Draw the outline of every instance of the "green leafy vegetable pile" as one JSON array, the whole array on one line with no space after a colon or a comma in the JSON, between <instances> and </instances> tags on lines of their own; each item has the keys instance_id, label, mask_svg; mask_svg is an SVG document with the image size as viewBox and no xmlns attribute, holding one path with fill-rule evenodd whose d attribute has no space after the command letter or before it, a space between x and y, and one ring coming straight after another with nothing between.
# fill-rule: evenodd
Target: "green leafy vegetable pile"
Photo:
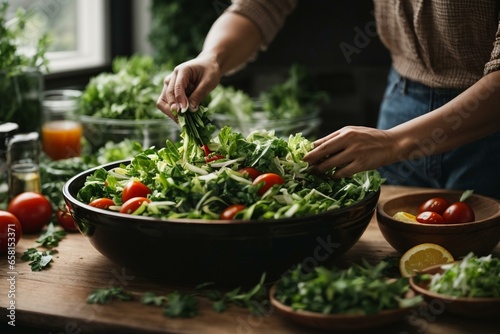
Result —
<instances>
[{"instance_id":1,"label":"green leafy vegetable pile","mask_svg":"<svg viewBox=\"0 0 500 334\"><path fill-rule=\"evenodd\" d=\"M118 57L113 60L113 73L102 73L92 78L85 88L80 100L81 107L79 112L83 115L113 119L143 120L148 119L164 119L165 115L156 108L156 101L158 96L158 92L161 91L164 77L169 72L155 65L152 58L148 56L135 55L129 58Z\"/></svg>"},{"instance_id":2,"label":"green leafy vegetable pile","mask_svg":"<svg viewBox=\"0 0 500 334\"><path fill-rule=\"evenodd\" d=\"M231 86L217 86L205 99L208 108L221 115L229 115L242 122L248 121L256 118L255 112L258 111L262 112L268 120L280 120L293 119L307 115L317 115L320 109L321 103L329 101L329 97L327 93L323 91L316 91L307 83L307 74L305 68L297 64L290 67L288 79L280 83L275 84L268 89L261 92L256 100L248 94Z\"/></svg>"},{"instance_id":3,"label":"green leafy vegetable pile","mask_svg":"<svg viewBox=\"0 0 500 334\"><path fill-rule=\"evenodd\" d=\"M383 273L389 263L383 261L373 267L365 259L361 265L354 264L348 269L317 267L311 272L307 272L299 265L292 269L277 283L274 297L280 302L291 307L295 310L301 310L329 314L356 314L365 315L376 314L380 311L415 306L422 302L422 296L408 298L404 297L409 288L408 278L401 278L389 280Z\"/></svg>"},{"instance_id":4,"label":"green leafy vegetable pile","mask_svg":"<svg viewBox=\"0 0 500 334\"><path fill-rule=\"evenodd\" d=\"M150 148L136 155L128 165L124 165L109 171L100 169L87 178L85 184L77 196L80 201L88 203L97 198L112 198L117 207L122 205L122 193L125 186L130 180L139 180L152 191L148 196L151 201L141 215L169 218L219 219L221 212L232 204L242 204L246 208L237 214L239 219L274 219L296 217L315 214L354 204L363 199L366 195L379 189L382 180L377 171L366 171L344 179L333 179L325 175L315 175L311 173L309 165L301 159L313 147L313 143L302 137L300 133L292 136L287 140L275 136L273 131L255 131L245 138L239 133L234 132L228 127L224 127L209 143L205 143L212 154L216 154L217 160L206 161L206 152L200 146L200 141L206 137L202 130L195 132L186 130L193 129L183 117L193 117L193 113L179 114L179 123L183 125L180 144L167 140L165 147L158 150ZM276 173L284 179L284 184L273 186L263 194L259 194L262 183L254 184L247 174L240 172L241 168L253 167L261 173ZM208 110L202 108L195 117L203 123ZM199 129L204 128L195 122L191 124Z\"/></svg>"},{"instance_id":5,"label":"green leafy vegetable pile","mask_svg":"<svg viewBox=\"0 0 500 334\"><path fill-rule=\"evenodd\" d=\"M487 256L479 257L470 252L462 261L456 263L446 264L441 266L444 271L442 274L437 274L433 275L429 288L431 291L446 295L460 297L500 297L500 259L492 257L491 254Z\"/></svg>"}]
</instances>

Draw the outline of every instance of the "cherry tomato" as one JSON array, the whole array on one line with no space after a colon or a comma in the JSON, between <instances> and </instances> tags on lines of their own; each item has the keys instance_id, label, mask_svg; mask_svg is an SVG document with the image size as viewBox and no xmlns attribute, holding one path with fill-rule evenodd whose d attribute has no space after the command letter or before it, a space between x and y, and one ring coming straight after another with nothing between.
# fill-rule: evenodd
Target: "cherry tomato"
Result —
<instances>
[{"instance_id":1,"label":"cherry tomato","mask_svg":"<svg viewBox=\"0 0 500 334\"><path fill-rule=\"evenodd\" d=\"M221 219L226 220L230 220L234 218L236 214L246 208L245 207L245 206L241 204L234 204L229 206L221 213L220 218Z\"/></svg>"},{"instance_id":2,"label":"cherry tomato","mask_svg":"<svg viewBox=\"0 0 500 334\"><path fill-rule=\"evenodd\" d=\"M419 213L426 211L430 211L435 212L441 215L443 215L443 214L446 209L450 204L451 203L447 200L439 197L434 197L436 198L431 198L424 202L419 208Z\"/></svg>"},{"instance_id":3,"label":"cherry tomato","mask_svg":"<svg viewBox=\"0 0 500 334\"><path fill-rule=\"evenodd\" d=\"M74 231L78 231L78 229L72 216L68 211L67 209L63 209L59 208L56 215L57 215L57 220L60 226L65 230L70 232Z\"/></svg>"},{"instance_id":4,"label":"cherry tomato","mask_svg":"<svg viewBox=\"0 0 500 334\"><path fill-rule=\"evenodd\" d=\"M145 211L147 204L150 203L150 199L149 199L145 197L135 197L128 200L121 206L120 213L124 213L138 215Z\"/></svg>"},{"instance_id":5,"label":"cherry tomato","mask_svg":"<svg viewBox=\"0 0 500 334\"><path fill-rule=\"evenodd\" d=\"M5 254L14 255L9 252L9 248L14 250L15 254L15 246L19 241L22 235L22 228L21 224L17 218L11 213L0 209L0 254Z\"/></svg>"},{"instance_id":6,"label":"cherry tomato","mask_svg":"<svg viewBox=\"0 0 500 334\"><path fill-rule=\"evenodd\" d=\"M428 224L445 224L445 219L439 214L435 212L429 211L425 211L420 213L416 216L416 220L421 223Z\"/></svg>"},{"instance_id":7,"label":"cherry tomato","mask_svg":"<svg viewBox=\"0 0 500 334\"><path fill-rule=\"evenodd\" d=\"M108 198L99 198L94 200L89 203L90 206L102 209L107 209L111 206L114 206L115 204L113 200Z\"/></svg>"},{"instance_id":8,"label":"cherry tomato","mask_svg":"<svg viewBox=\"0 0 500 334\"><path fill-rule=\"evenodd\" d=\"M470 205L464 202L455 202L448 207L443 214L443 217L446 222L451 224L460 223L473 222L475 219L475 214L473 210Z\"/></svg>"},{"instance_id":9,"label":"cherry tomato","mask_svg":"<svg viewBox=\"0 0 500 334\"><path fill-rule=\"evenodd\" d=\"M264 183L264 185L259 189L258 193L259 195L263 195L266 191L276 184L280 185L284 183L284 179L279 175L274 173L265 173L260 175L253 180L253 184L256 185L260 183Z\"/></svg>"},{"instance_id":10,"label":"cherry tomato","mask_svg":"<svg viewBox=\"0 0 500 334\"><path fill-rule=\"evenodd\" d=\"M39 193L33 192L24 192L14 197L10 202L6 210L15 215L22 225L23 233L35 233L41 231L43 227L51 221L53 212L50 201L46 197Z\"/></svg>"},{"instance_id":11,"label":"cherry tomato","mask_svg":"<svg viewBox=\"0 0 500 334\"><path fill-rule=\"evenodd\" d=\"M151 194L151 190L145 185L139 181L135 180L131 180L133 181L128 182L124 188L123 190L122 197L122 201L125 202L130 199L136 197L147 197L147 195Z\"/></svg>"},{"instance_id":12,"label":"cherry tomato","mask_svg":"<svg viewBox=\"0 0 500 334\"><path fill-rule=\"evenodd\" d=\"M251 180L255 180L260 174L260 172L256 169L252 167L246 167L239 170L240 173L248 175L248 176Z\"/></svg>"}]
</instances>

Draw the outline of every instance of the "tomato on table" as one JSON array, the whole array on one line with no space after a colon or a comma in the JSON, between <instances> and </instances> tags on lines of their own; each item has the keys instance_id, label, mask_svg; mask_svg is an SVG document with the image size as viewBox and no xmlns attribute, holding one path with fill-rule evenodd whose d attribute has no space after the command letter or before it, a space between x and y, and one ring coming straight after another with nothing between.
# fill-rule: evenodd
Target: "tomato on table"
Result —
<instances>
[{"instance_id":1,"label":"tomato on table","mask_svg":"<svg viewBox=\"0 0 500 334\"><path fill-rule=\"evenodd\" d=\"M419 213L426 211L430 211L435 212L441 215L443 215L444 211L447 209L450 204L451 203L447 200L443 198L439 197L435 197L429 199L420 205L419 209Z\"/></svg>"},{"instance_id":2,"label":"tomato on table","mask_svg":"<svg viewBox=\"0 0 500 334\"><path fill-rule=\"evenodd\" d=\"M23 233L35 233L41 231L43 227L51 221L53 213L51 202L46 197L39 193L33 192L24 192L16 196L9 202L7 211L13 214L20 222L22 227Z\"/></svg>"},{"instance_id":3,"label":"tomato on table","mask_svg":"<svg viewBox=\"0 0 500 334\"><path fill-rule=\"evenodd\" d=\"M122 196L122 200L124 203L128 200L135 197L148 197L146 196L152 193L152 192L148 187L141 182L136 180L132 180L127 183L123 190Z\"/></svg>"},{"instance_id":4,"label":"tomato on table","mask_svg":"<svg viewBox=\"0 0 500 334\"><path fill-rule=\"evenodd\" d=\"M255 180L260 174L260 172L256 169L252 167L244 167L246 168L242 168L238 171L241 173L248 176L251 180Z\"/></svg>"},{"instance_id":5,"label":"tomato on table","mask_svg":"<svg viewBox=\"0 0 500 334\"><path fill-rule=\"evenodd\" d=\"M19 241L22 235L22 228L21 224L17 218L11 213L7 211L0 210L0 254L7 254L10 248L14 248Z\"/></svg>"},{"instance_id":6,"label":"tomato on table","mask_svg":"<svg viewBox=\"0 0 500 334\"><path fill-rule=\"evenodd\" d=\"M113 200L108 198L99 198L90 202L89 205L93 207L103 209L107 209L111 206L114 206L115 204Z\"/></svg>"},{"instance_id":7,"label":"tomato on table","mask_svg":"<svg viewBox=\"0 0 500 334\"><path fill-rule=\"evenodd\" d=\"M253 182L254 185L261 184L259 183L264 183L258 191L258 195L262 195L268 190L275 185L278 184L280 185L284 183L284 179L280 175L273 173L264 173L255 178Z\"/></svg>"},{"instance_id":8,"label":"tomato on table","mask_svg":"<svg viewBox=\"0 0 500 334\"><path fill-rule=\"evenodd\" d=\"M475 219L475 214L473 210L470 205L464 202L455 202L448 207L443 214L443 217L446 222L451 224L462 223L473 222Z\"/></svg>"},{"instance_id":9,"label":"tomato on table","mask_svg":"<svg viewBox=\"0 0 500 334\"><path fill-rule=\"evenodd\" d=\"M144 197L135 197L128 200L124 203L123 204L120 209L120 213L125 213L129 214L138 215L144 212L147 206L151 201L148 198Z\"/></svg>"},{"instance_id":10,"label":"tomato on table","mask_svg":"<svg viewBox=\"0 0 500 334\"><path fill-rule=\"evenodd\" d=\"M236 214L246 208L245 207L245 206L241 204L234 204L229 206L221 213L220 218L220 219L225 220L229 220L234 219L234 218Z\"/></svg>"},{"instance_id":11,"label":"tomato on table","mask_svg":"<svg viewBox=\"0 0 500 334\"><path fill-rule=\"evenodd\" d=\"M426 224L445 224L445 219L439 214L435 212L431 211L425 211L420 213L416 216L416 220L421 223Z\"/></svg>"},{"instance_id":12,"label":"tomato on table","mask_svg":"<svg viewBox=\"0 0 500 334\"><path fill-rule=\"evenodd\" d=\"M78 231L78 228L72 216L67 209L68 208L59 208L56 214L59 225L65 230L70 232L77 231Z\"/></svg>"}]
</instances>

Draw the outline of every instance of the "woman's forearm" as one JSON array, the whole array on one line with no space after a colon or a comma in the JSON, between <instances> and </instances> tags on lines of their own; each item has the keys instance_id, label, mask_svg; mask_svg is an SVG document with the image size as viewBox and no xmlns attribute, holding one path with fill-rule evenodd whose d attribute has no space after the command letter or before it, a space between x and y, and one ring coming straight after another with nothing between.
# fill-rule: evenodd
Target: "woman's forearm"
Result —
<instances>
[{"instance_id":1,"label":"woman's forearm","mask_svg":"<svg viewBox=\"0 0 500 334\"><path fill-rule=\"evenodd\" d=\"M419 158L423 155L427 156L444 152L481 138L487 135L500 131L500 124L498 120L500 115L500 71L496 71L485 76L472 86L447 104L427 114L388 130L391 136L397 143L398 147L395 151L398 156L394 157L394 161Z\"/></svg>"},{"instance_id":2,"label":"woman's forearm","mask_svg":"<svg viewBox=\"0 0 500 334\"><path fill-rule=\"evenodd\" d=\"M225 74L246 63L259 49L262 43L262 36L257 26L249 19L242 15L232 12L226 12L220 16L218 20L214 23L206 37L203 48L200 56L213 57L219 66L220 74Z\"/></svg>"}]
</instances>

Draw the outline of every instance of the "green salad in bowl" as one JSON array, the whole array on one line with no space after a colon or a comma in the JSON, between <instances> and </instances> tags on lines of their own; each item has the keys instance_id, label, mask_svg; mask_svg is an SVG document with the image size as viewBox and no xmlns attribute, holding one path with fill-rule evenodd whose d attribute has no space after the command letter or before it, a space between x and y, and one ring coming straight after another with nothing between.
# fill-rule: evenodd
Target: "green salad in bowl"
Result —
<instances>
[{"instance_id":1,"label":"green salad in bowl","mask_svg":"<svg viewBox=\"0 0 500 334\"><path fill-rule=\"evenodd\" d=\"M121 165L110 170L98 169L89 177L77 197L86 204L102 198L112 199L113 203L108 209L130 214L167 218L216 219L238 219L251 220L288 218L316 214L348 206L361 200L369 193L378 191L382 180L377 171L368 171L356 174L352 178L334 179L327 175L316 175L310 172L310 166L301 159L313 147L312 143L300 134L292 135L287 140L276 136L273 131L253 131L246 138L228 127L223 127L213 139L214 127L208 118L209 112L204 108L200 112L180 114L179 121L183 129L182 142L178 143L167 140L164 149L149 148L134 157L128 165Z\"/></svg>"}]
</instances>

